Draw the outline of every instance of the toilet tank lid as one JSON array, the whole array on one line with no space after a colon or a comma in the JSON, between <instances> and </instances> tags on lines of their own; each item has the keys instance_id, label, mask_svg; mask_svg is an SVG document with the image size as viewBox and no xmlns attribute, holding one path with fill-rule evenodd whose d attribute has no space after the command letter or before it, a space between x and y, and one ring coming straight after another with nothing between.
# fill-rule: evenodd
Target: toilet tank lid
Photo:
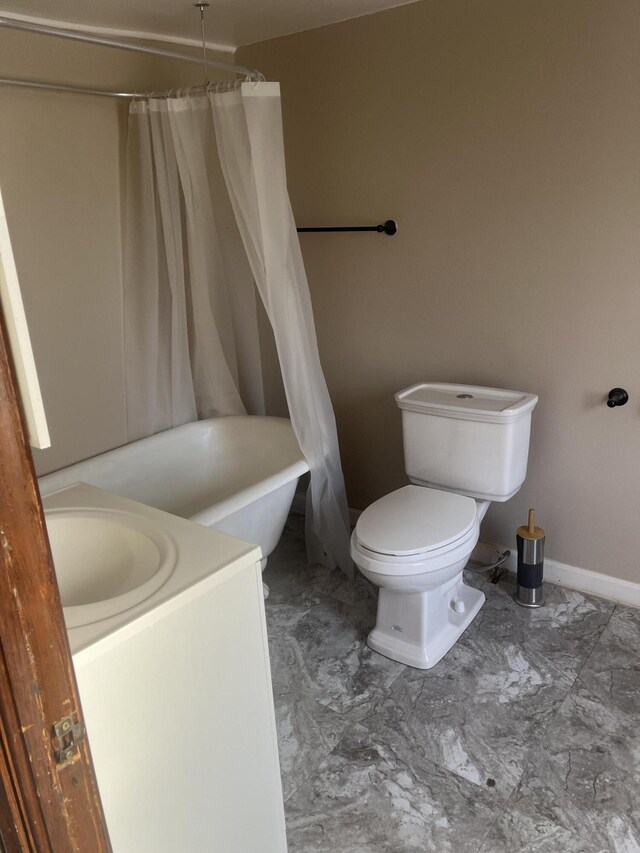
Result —
<instances>
[{"instance_id":1,"label":"toilet tank lid","mask_svg":"<svg viewBox=\"0 0 640 853\"><path fill-rule=\"evenodd\" d=\"M395 400L401 409L420 413L461 419L502 423L508 423L519 419L533 410L539 398L535 395L521 392L486 387L456 384L436 383L418 383L395 394Z\"/></svg>"}]
</instances>

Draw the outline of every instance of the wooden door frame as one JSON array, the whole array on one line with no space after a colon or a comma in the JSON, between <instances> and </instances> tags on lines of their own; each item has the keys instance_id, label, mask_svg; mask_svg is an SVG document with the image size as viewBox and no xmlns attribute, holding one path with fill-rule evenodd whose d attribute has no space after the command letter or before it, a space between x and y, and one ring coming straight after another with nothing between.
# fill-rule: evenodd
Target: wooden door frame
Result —
<instances>
[{"instance_id":1,"label":"wooden door frame","mask_svg":"<svg viewBox=\"0 0 640 853\"><path fill-rule=\"evenodd\" d=\"M30 851L37 853L107 853L111 848L87 738L82 736L76 753L63 764L57 760L53 726L68 716L84 726L76 680L22 408L4 318L0 310L0 838L7 852Z\"/></svg>"}]
</instances>

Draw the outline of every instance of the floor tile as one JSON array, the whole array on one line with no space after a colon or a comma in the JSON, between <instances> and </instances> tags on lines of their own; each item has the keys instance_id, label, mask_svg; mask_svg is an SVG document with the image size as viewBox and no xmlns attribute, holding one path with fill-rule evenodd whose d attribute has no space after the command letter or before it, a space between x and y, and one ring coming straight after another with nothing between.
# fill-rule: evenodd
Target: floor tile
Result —
<instances>
[{"instance_id":1,"label":"floor tile","mask_svg":"<svg viewBox=\"0 0 640 853\"><path fill-rule=\"evenodd\" d=\"M559 823L550 809L546 814L542 811L528 811L515 808L506 808L496 821L479 850L479 853L611 853L612 848L602 846L591 840L579 835Z\"/></svg>"},{"instance_id":2,"label":"floor tile","mask_svg":"<svg viewBox=\"0 0 640 853\"><path fill-rule=\"evenodd\" d=\"M375 621L376 590L359 574L350 582L341 571L328 572L321 567L307 566L301 520L291 517L282 540L270 560L264 577L271 589L266 605L272 674L284 796L288 798L334 748L349 724L351 716L357 717L372 707L387 687L404 668L400 665L375 655L365 645L366 634Z\"/></svg>"},{"instance_id":3,"label":"floor tile","mask_svg":"<svg viewBox=\"0 0 640 853\"><path fill-rule=\"evenodd\" d=\"M346 718L327 707L303 695L294 698L281 694L275 698L275 709L283 792L285 800L310 776L337 745L350 723Z\"/></svg>"},{"instance_id":4,"label":"floor tile","mask_svg":"<svg viewBox=\"0 0 640 853\"><path fill-rule=\"evenodd\" d=\"M602 705L600 699L579 688L568 697L546 735L544 742L534 753L514 796L491 830L483 851L519 850L531 851L559 849L615 851L619 853L638 853L640 846L640 736L636 719L631 723ZM570 845L562 846L561 839L573 839Z\"/></svg>"},{"instance_id":5,"label":"floor tile","mask_svg":"<svg viewBox=\"0 0 640 853\"><path fill-rule=\"evenodd\" d=\"M269 599L266 604L272 679L283 789L285 799L308 777L335 746L348 724L348 720L314 699L313 692L306 687L305 674L308 670L303 649L294 636L295 626L309 614L311 605L277 603Z\"/></svg>"},{"instance_id":6,"label":"floor tile","mask_svg":"<svg viewBox=\"0 0 640 853\"><path fill-rule=\"evenodd\" d=\"M488 853L510 850L537 851L557 850L614 851L618 853L638 853L640 849L640 630L640 612L617 607L599 642L538 747L532 754L519 786L491 831L483 848Z\"/></svg>"},{"instance_id":7,"label":"floor tile","mask_svg":"<svg viewBox=\"0 0 640 853\"><path fill-rule=\"evenodd\" d=\"M287 803L287 833L290 853L432 853L475 853L494 816L491 797L459 777L434 764L414 763L412 751L406 752L357 724L351 729L312 777L302 785Z\"/></svg>"},{"instance_id":8,"label":"floor tile","mask_svg":"<svg viewBox=\"0 0 640 853\"><path fill-rule=\"evenodd\" d=\"M366 644L366 636L375 621L375 606L370 602L348 604L323 596L298 619L291 615L289 628L276 630L272 626L269 601L266 609L269 634L273 685L276 696L287 695L292 703L303 695L355 721L373 708L405 667L371 651ZM286 605L280 605L278 614L280 626L283 621L282 612Z\"/></svg>"},{"instance_id":9,"label":"floor tile","mask_svg":"<svg viewBox=\"0 0 640 853\"><path fill-rule=\"evenodd\" d=\"M579 677L580 686L588 689L600 697L603 704L611 706L636 719L640 726L640 610L617 606L600 639Z\"/></svg>"},{"instance_id":10,"label":"floor tile","mask_svg":"<svg viewBox=\"0 0 640 853\"><path fill-rule=\"evenodd\" d=\"M490 655L505 642L527 649L532 654L544 655L555 668L572 680L576 677L595 646L614 609L614 603L551 584L545 584L545 605L537 609L523 608L514 601L515 579L512 574L505 574L497 585L486 583L482 588L487 598L486 603L464 636L476 638L478 643Z\"/></svg>"},{"instance_id":11,"label":"floor tile","mask_svg":"<svg viewBox=\"0 0 640 853\"><path fill-rule=\"evenodd\" d=\"M512 792L522 773L530 750L561 704L571 683L541 655L534 654L515 644L504 642L488 654L472 639L463 639L432 670L424 671L407 668L389 692L363 720L366 725L388 737L393 743L438 763L503 800Z\"/></svg>"}]
</instances>

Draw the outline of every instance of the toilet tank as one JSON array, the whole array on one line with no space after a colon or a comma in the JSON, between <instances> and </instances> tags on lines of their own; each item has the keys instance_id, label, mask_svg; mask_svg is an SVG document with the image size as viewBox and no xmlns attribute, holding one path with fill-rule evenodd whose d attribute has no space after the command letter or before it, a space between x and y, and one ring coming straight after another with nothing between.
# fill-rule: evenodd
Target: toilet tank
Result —
<instances>
[{"instance_id":1,"label":"toilet tank","mask_svg":"<svg viewBox=\"0 0 640 853\"><path fill-rule=\"evenodd\" d=\"M437 383L420 383L397 393L395 399L402 412L405 470L412 483L460 493L471 497L499 502L508 500L519 490L526 476L532 411L538 400L537 396L515 391L464 385Z\"/></svg>"}]
</instances>

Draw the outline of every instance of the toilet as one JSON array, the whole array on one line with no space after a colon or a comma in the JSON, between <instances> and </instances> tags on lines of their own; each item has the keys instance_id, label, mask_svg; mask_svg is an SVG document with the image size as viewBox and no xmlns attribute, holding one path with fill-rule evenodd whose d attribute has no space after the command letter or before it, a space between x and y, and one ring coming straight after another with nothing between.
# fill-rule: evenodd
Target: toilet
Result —
<instances>
[{"instance_id":1,"label":"toilet","mask_svg":"<svg viewBox=\"0 0 640 853\"><path fill-rule=\"evenodd\" d=\"M538 400L536 395L491 388L441 383L419 383L394 395L402 415L405 468L410 484L378 499L361 514L351 537L351 556L363 575L380 588L376 624L366 640L372 650L415 668L428 669L435 665L457 641L484 604L484 593L463 583L463 570L478 540L480 524L492 501L505 502L518 492L526 477L532 412Z\"/></svg>"}]
</instances>

